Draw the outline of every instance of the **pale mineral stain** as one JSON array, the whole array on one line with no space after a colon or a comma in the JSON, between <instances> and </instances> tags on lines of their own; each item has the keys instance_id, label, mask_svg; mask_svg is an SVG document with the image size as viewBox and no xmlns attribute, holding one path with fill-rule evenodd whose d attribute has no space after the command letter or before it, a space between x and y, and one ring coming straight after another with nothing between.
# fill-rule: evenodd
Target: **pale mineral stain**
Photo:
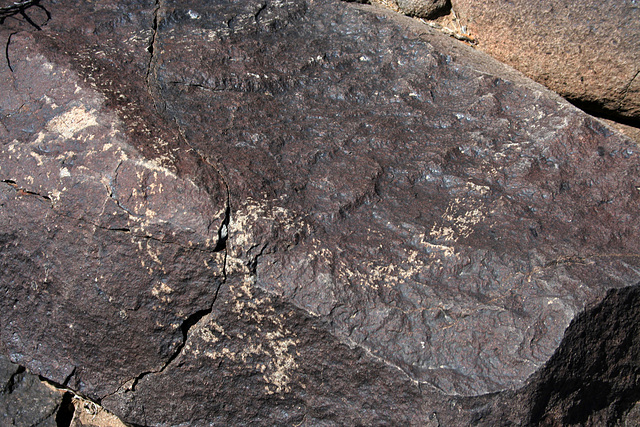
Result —
<instances>
[{"instance_id":1,"label":"pale mineral stain","mask_svg":"<svg viewBox=\"0 0 640 427\"><path fill-rule=\"evenodd\" d=\"M157 298L164 303L168 303L172 302L172 298L167 295L173 293L173 289L166 284L161 282L161 283L154 286L151 291L152 295Z\"/></svg>"},{"instance_id":2,"label":"pale mineral stain","mask_svg":"<svg viewBox=\"0 0 640 427\"><path fill-rule=\"evenodd\" d=\"M477 200L472 198L465 199L455 198L448 206L442 218L447 225L440 225L434 224L429 234L432 239L437 239L447 241L457 241L460 237L465 238L469 236L473 233L475 225L479 223L486 217L484 204L481 200ZM485 186L479 186L472 183L467 183L467 187L472 190L480 193L480 195L485 195L490 189Z\"/></svg>"},{"instance_id":3,"label":"pale mineral stain","mask_svg":"<svg viewBox=\"0 0 640 427\"><path fill-rule=\"evenodd\" d=\"M81 106L77 106L66 112L51 119L46 126L47 129L58 133L62 136L67 139L71 138L81 131L91 126L98 126L96 114L96 110L88 110Z\"/></svg>"},{"instance_id":4,"label":"pale mineral stain","mask_svg":"<svg viewBox=\"0 0 640 427\"><path fill-rule=\"evenodd\" d=\"M37 166L42 166L43 164L42 156L34 152L30 152L29 154L36 160L37 164Z\"/></svg>"},{"instance_id":5,"label":"pale mineral stain","mask_svg":"<svg viewBox=\"0 0 640 427\"><path fill-rule=\"evenodd\" d=\"M151 159L152 160L144 159L136 159L135 164L151 171L160 172L175 179L179 178L170 170L160 164L157 160ZM190 183L195 186L195 184L188 180L184 180ZM157 178L157 174L155 177Z\"/></svg>"}]
</instances>

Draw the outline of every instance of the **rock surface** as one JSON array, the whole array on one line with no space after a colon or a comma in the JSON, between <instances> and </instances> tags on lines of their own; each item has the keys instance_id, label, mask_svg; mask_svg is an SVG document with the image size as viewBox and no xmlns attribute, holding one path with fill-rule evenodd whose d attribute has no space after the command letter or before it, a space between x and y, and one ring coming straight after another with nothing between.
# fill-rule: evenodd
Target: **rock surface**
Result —
<instances>
[{"instance_id":1,"label":"rock surface","mask_svg":"<svg viewBox=\"0 0 640 427\"><path fill-rule=\"evenodd\" d=\"M379 4L394 10L410 16L422 18L432 18L447 12L451 5L449 0L371 0L371 4Z\"/></svg>"},{"instance_id":2,"label":"rock surface","mask_svg":"<svg viewBox=\"0 0 640 427\"><path fill-rule=\"evenodd\" d=\"M520 0L506 2L494 0L452 0L452 5L461 21L478 40L478 48L519 70L584 108L627 120L640 127L640 3L633 1L581 1L571 0L531 2Z\"/></svg>"},{"instance_id":3,"label":"rock surface","mask_svg":"<svg viewBox=\"0 0 640 427\"><path fill-rule=\"evenodd\" d=\"M527 385L520 390L468 399L457 399L454 404L460 412L473 414L467 418L445 418L441 415L442 425L480 425L484 426L507 425L550 426L580 425L593 426L636 426L640 420L640 389L637 384L640 371L640 336L633 327L640 319L640 285L626 288L611 290L601 303L584 311L574 319L566 331L562 344L544 367L530 378Z\"/></svg>"},{"instance_id":4,"label":"rock surface","mask_svg":"<svg viewBox=\"0 0 640 427\"><path fill-rule=\"evenodd\" d=\"M63 401L63 395L41 383L37 377L28 373L20 366L12 363L5 357L0 355L0 424L4 426L29 427L55 427L61 425L56 422L65 418L57 415Z\"/></svg>"},{"instance_id":5,"label":"rock surface","mask_svg":"<svg viewBox=\"0 0 640 427\"><path fill-rule=\"evenodd\" d=\"M87 84L60 59L44 56L34 33L20 32L12 35L8 51L13 71L4 65L0 76L3 86L1 103L3 128L0 197L0 269L2 273L2 344L12 360L55 382L98 398L115 391L121 384L145 371L158 370L183 345L186 325L213 304L217 287L222 282L224 253L216 249L226 209L226 188L214 170L178 144L178 135L164 131L161 139L154 134L163 131L148 113L136 114L131 123L123 124L104 95ZM149 160L130 144L133 139L150 151L161 144L166 157ZM141 105L134 94L127 94L129 105ZM140 92L151 101L143 86L136 85L130 90ZM75 59L80 60L94 52L79 52ZM190 171L180 178L176 174L181 168Z\"/></svg>"},{"instance_id":6,"label":"rock surface","mask_svg":"<svg viewBox=\"0 0 640 427\"><path fill-rule=\"evenodd\" d=\"M362 424L459 425L509 417L516 423L542 414L564 418L572 396L551 395L543 404L537 386L582 347L562 337L570 322L587 307L607 307L612 288L625 288L640 281L640 233L633 220L639 215L640 161L635 145L518 73L411 20L370 6L305 0L224 2L131 0L115 2L50 2L51 20L39 31L23 20L7 21L0 29L10 65L1 68L0 227L1 350L29 369L98 401L128 422L140 425L259 424ZM637 370L630 370L629 382L613 386L602 407L616 406L623 390L637 391ZM507 398L516 392L533 405L519 411ZM610 410L618 419L632 407L627 402ZM615 381L620 372L603 371L600 376ZM605 337L593 335L594 345L607 346ZM579 374L571 366L561 373L566 378ZM598 315L587 310L584 323Z\"/></svg>"}]
</instances>

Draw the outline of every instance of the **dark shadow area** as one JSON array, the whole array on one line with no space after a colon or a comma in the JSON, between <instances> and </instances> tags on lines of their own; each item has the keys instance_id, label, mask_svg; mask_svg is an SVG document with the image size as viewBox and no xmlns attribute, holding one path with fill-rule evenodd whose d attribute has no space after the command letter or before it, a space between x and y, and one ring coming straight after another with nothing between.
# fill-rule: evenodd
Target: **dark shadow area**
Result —
<instances>
[{"instance_id":1,"label":"dark shadow area","mask_svg":"<svg viewBox=\"0 0 640 427\"><path fill-rule=\"evenodd\" d=\"M55 419L57 427L69 427L73 419L75 408L73 404L72 394L68 392L63 395L62 401L59 408Z\"/></svg>"},{"instance_id":2,"label":"dark shadow area","mask_svg":"<svg viewBox=\"0 0 640 427\"><path fill-rule=\"evenodd\" d=\"M626 117L615 113L609 110L604 109L601 103L597 102L589 102L573 99L564 98L569 102L576 107L589 114L595 117L610 120L625 125L640 129L640 119L635 119L630 117Z\"/></svg>"},{"instance_id":3,"label":"dark shadow area","mask_svg":"<svg viewBox=\"0 0 640 427\"><path fill-rule=\"evenodd\" d=\"M622 419L640 398L640 335L637 328L640 323L640 286L611 290L601 304L582 313L573 321L567 330L561 346L524 392L532 407L527 425L614 425Z\"/></svg>"}]
</instances>

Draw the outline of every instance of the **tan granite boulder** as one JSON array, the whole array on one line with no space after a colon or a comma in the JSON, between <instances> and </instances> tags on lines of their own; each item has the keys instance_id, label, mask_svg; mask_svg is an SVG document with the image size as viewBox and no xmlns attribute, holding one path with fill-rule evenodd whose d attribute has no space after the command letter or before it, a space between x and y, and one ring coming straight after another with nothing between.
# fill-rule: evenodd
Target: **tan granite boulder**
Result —
<instances>
[{"instance_id":1,"label":"tan granite boulder","mask_svg":"<svg viewBox=\"0 0 640 427\"><path fill-rule=\"evenodd\" d=\"M453 0L452 5L462 25L477 38L479 48L550 88L590 112L608 115L637 124L640 120L640 3L636 0L602 2L593 0L582 1L572 0L555 1L545 0L534 2L515 0L507 2L495 0Z\"/></svg>"},{"instance_id":2,"label":"tan granite boulder","mask_svg":"<svg viewBox=\"0 0 640 427\"><path fill-rule=\"evenodd\" d=\"M432 18L440 14L447 12L450 6L450 2L447 0L371 0L371 3L375 4L379 4L401 13L411 16L422 18Z\"/></svg>"}]
</instances>

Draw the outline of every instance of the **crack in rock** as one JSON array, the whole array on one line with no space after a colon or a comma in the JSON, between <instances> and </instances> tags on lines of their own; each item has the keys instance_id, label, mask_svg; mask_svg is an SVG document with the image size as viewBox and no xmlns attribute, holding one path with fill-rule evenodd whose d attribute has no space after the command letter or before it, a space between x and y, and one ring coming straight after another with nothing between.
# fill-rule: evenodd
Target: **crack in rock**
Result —
<instances>
[{"instance_id":1,"label":"crack in rock","mask_svg":"<svg viewBox=\"0 0 640 427\"><path fill-rule=\"evenodd\" d=\"M228 236L228 230L230 218L230 205L228 197L225 212L225 216L218 231L219 241L213 252L224 252L224 256L222 270L222 280L215 290L213 299L209 307L195 312L188 316L182 323L180 327L183 337L182 342L174 351L161 368L156 370L144 371L134 378L125 382L124 384L113 392L103 397L103 399L114 395L120 392L126 387L131 391L135 391L137 384L144 378L149 375L163 373L181 353L187 342L193 328L207 316L212 312L218 296L221 287L225 285L227 276L226 277L227 251L226 243Z\"/></svg>"},{"instance_id":2,"label":"crack in rock","mask_svg":"<svg viewBox=\"0 0 640 427\"><path fill-rule=\"evenodd\" d=\"M623 103L626 98L633 83L640 74L640 70L638 70L635 74L630 80L628 84L623 88L621 96L619 103L618 108L622 108Z\"/></svg>"},{"instance_id":3,"label":"crack in rock","mask_svg":"<svg viewBox=\"0 0 640 427\"><path fill-rule=\"evenodd\" d=\"M17 196L36 196L51 203L53 208L53 202L49 196L40 194L40 193L28 190L22 187L19 187L15 181L9 179L5 179L0 181L6 184L15 189Z\"/></svg>"}]
</instances>

